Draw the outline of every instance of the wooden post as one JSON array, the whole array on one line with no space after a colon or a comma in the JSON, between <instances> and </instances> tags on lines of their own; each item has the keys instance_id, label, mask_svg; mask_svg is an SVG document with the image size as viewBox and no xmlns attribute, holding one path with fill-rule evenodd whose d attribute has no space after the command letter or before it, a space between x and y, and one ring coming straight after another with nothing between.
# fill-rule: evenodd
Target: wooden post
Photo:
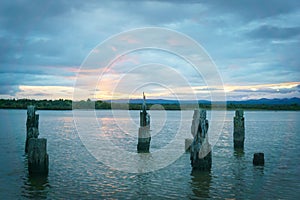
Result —
<instances>
[{"instance_id":1,"label":"wooden post","mask_svg":"<svg viewBox=\"0 0 300 200\"><path fill-rule=\"evenodd\" d=\"M39 115L35 113L36 111L35 107L33 106L28 106L27 109L27 115L26 128L27 126L26 133L25 151L27 154L28 150L28 145L29 139L34 138L38 138L39 132L38 128L39 120Z\"/></svg>"},{"instance_id":2,"label":"wooden post","mask_svg":"<svg viewBox=\"0 0 300 200\"><path fill-rule=\"evenodd\" d=\"M190 157L191 163L193 170L209 171L211 168L212 162L211 145L209 144L207 130L208 132L208 121L206 118L206 110L195 110L194 112L192 125L191 127L191 131L194 138L190 148Z\"/></svg>"},{"instance_id":3,"label":"wooden post","mask_svg":"<svg viewBox=\"0 0 300 200\"><path fill-rule=\"evenodd\" d=\"M150 132L150 115L147 113L146 106L145 96L143 92L143 103L142 108L140 112L140 126L138 134L138 142L137 149L138 153L145 153L149 152L150 146L151 137Z\"/></svg>"},{"instance_id":4,"label":"wooden post","mask_svg":"<svg viewBox=\"0 0 300 200\"><path fill-rule=\"evenodd\" d=\"M30 138L28 142L28 166L29 174L43 174L47 175L48 173L48 166L49 160L47 152L47 140L44 138L39 138L41 139L35 138Z\"/></svg>"},{"instance_id":5,"label":"wooden post","mask_svg":"<svg viewBox=\"0 0 300 200\"><path fill-rule=\"evenodd\" d=\"M233 135L234 141L234 148L244 148L245 132L245 127L244 123L243 110L237 110L235 111L234 124L234 131Z\"/></svg>"},{"instance_id":6,"label":"wooden post","mask_svg":"<svg viewBox=\"0 0 300 200\"><path fill-rule=\"evenodd\" d=\"M255 165L259 165L263 166L264 164L264 153L254 153L253 160L253 164Z\"/></svg>"},{"instance_id":7,"label":"wooden post","mask_svg":"<svg viewBox=\"0 0 300 200\"><path fill-rule=\"evenodd\" d=\"M47 152L47 140L43 138L39 139L38 140L39 132L38 128L39 120L39 115L35 113L36 111L35 107L33 106L28 106L27 109L27 119L26 124L27 130L26 134L25 151L28 155L28 170L30 175L35 174L40 174L47 175L48 173L48 166L49 160Z\"/></svg>"}]
</instances>

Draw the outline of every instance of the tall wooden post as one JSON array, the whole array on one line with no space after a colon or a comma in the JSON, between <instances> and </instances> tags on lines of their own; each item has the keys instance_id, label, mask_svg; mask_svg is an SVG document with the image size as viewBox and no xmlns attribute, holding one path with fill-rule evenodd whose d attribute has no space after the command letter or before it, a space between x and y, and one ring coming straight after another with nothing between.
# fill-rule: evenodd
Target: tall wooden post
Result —
<instances>
[{"instance_id":1,"label":"tall wooden post","mask_svg":"<svg viewBox=\"0 0 300 200\"><path fill-rule=\"evenodd\" d=\"M211 145L209 144L207 130L208 132L208 121L206 118L206 110L195 110L194 112L191 130L192 134L194 138L190 148L190 157L191 163L193 170L209 171L211 168L212 162Z\"/></svg>"},{"instance_id":2,"label":"tall wooden post","mask_svg":"<svg viewBox=\"0 0 300 200\"><path fill-rule=\"evenodd\" d=\"M47 152L47 140L44 138L38 139L39 133L38 127L39 121L39 115L35 113L36 110L34 106L28 106L27 109L27 120L26 124L27 128L26 137L25 147L25 151L28 155L28 170L30 175L35 174L39 174L46 175L48 174L48 170L49 160Z\"/></svg>"},{"instance_id":3,"label":"tall wooden post","mask_svg":"<svg viewBox=\"0 0 300 200\"><path fill-rule=\"evenodd\" d=\"M38 138L39 132L38 126L39 122L39 115L35 113L36 111L35 107L33 106L28 106L27 109L27 113L26 130L26 134L25 151L27 154L28 150L28 145L29 139L34 138Z\"/></svg>"},{"instance_id":4,"label":"tall wooden post","mask_svg":"<svg viewBox=\"0 0 300 200\"><path fill-rule=\"evenodd\" d=\"M149 152L150 146L151 137L150 132L150 116L147 112L146 102L144 92L143 94L143 103L142 108L140 112L140 126L138 134L138 138L137 151L140 153L145 153Z\"/></svg>"},{"instance_id":5,"label":"tall wooden post","mask_svg":"<svg viewBox=\"0 0 300 200\"><path fill-rule=\"evenodd\" d=\"M234 148L244 148L245 132L245 127L244 123L243 110L237 110L235 111L234 124L234 131L233 135L234 141Z\"/></svg>"}]
</instances>

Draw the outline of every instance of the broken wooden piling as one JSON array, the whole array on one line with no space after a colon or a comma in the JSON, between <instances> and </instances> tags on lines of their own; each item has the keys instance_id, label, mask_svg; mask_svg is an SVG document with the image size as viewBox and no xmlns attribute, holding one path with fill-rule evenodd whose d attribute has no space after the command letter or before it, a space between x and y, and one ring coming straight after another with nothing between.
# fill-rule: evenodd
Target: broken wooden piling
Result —
<instances>
[{"instance_id":1,"label":"broken wooden piling","mask_svg":"<svg viewBox=\"0 0 300 200\"><path fill-rule=\"evenodd\" d=\"M47 175L48 173L49 158L47 152L47 140L44 138L38 138L39 134L38 123L39 125L39 115L35 113L36 111L35 107L33 106L28 106L27 109L27 119L26 124L27 130L26 134L25 151L28 155L28 168L29 174L42 174Z\"/></svg>"},{"instance_id":2,"label":"broken wooden piling","mask_svg":"<svg viewBox=\"0 0 300 200\"><path fill-rule=\"evenodd\" d=\"M30 138L28 144L28 166L29 174L48 174L49 156L48 158L47 149L47 140L44 138Z\"/></svg>"},{"instance_id":3,"label":"broken wooden piling","mask_svg":"<svg viewBox=\"0 0 300 200\"><path fill-rule=\"evenodd\" d=\"M27 113L26 130L26 134L25 151L27 154L28 150L28 145L29 139L34 138L38 138L39 132L38 126L39 122L39 115L35 113L36 111L35 107L33 106L28 106L27 109Z\"/></svg>"},{"instance_id":4,"label":"broken wooden piling","mask_svg":"<svg viewBox=\"0 0 300 200\"><path fill-rule=\"evenodd\" d=\"M245 127L243 113L244 113L243 110L237 110L235 111L234 122L234 131L233 135L234 141L234 148L244 148L245 132Z\"/></svg>"},{"instance_id":5,"label":"broken wooden piling","mask_svg":"<svg viewBox=\"0 0 300 200\"><path fill-rule=\"evenodd\" d=\"M211 146L209 143L207 131L208 131L208 121L206 118L206 110L195 110L194 112L192 124L191 129L192 134L194 138L192 143L190 147L190 157L191 163L193 170L209 171L211 169L212 161Z\"/></svg>"},{"instance_id":6,"label":"broken wooden piling","mask_svg":"<svg viewBox=\"0 0 300 200\"><path fill-rule=\"evenodd\" d=\"M150 116L147 112L146 99L144 93L143 94L143 103L142 108L140 112L140 127L138 133L138 140L137 149L138 153L145 153L149 152L150 146L151 137L150 132Z\"/></svg>"}]
</instances>

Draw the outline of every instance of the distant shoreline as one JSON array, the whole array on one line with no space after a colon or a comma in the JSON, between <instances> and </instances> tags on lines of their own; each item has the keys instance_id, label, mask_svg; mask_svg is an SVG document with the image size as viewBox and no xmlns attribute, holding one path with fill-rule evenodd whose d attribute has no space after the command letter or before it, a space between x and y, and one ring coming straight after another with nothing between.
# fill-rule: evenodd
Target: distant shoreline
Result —
<instances>
[{"instance_id":1,"label":"distant shoreline","mask_svg":"<svg viewBox=\"0 0 300 200\"><path fill-rule=\"evenodd\" d=\"M141 110L141 103L138 102L134 103L120 103L101 101L90 101L92 100L72 102L71 100L65 100L61 99L57 100L43 100L21 99L16 100L14 99L0 99L0 109L27 109L27 105L34 105L39 110L72 110L72 108L78 109L107 110L115 109L124 110ZM231 110L241 109L248 110L256 110L285 111L300 111L300 103L294 101L291 103L286 103L282 102L276 103L249 103L241 101L237 101L235 102L231 101L226 103L219 103L213 104L213 110L224 110L222 109ZM183 103L158 103L153 103L153 100L152 103L148 103L146 106L152 110L193 110L197 108L197 104ZM199 108L208 110L212 109L211 102L207 102L203 103L198 103Z\"/></svg>"}]
</instances>

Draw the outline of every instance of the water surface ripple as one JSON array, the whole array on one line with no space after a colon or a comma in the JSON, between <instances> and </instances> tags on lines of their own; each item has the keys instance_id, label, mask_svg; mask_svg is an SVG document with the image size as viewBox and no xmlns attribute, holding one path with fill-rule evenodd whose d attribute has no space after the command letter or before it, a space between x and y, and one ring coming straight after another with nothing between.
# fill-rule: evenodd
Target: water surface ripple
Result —
<instances>
[{"instance_id":1,"label":"water surface ripple","mask_svg":"<svg viewBox=\"0 0 300 200\"><path fill-rule=\"evenodd\" d=\"M0 110L1 119L0 124L0 199L29 199L33 198L46 199L182 199L299 199L300 181L299 175L300 147L300 112L246 111L245 115L246 137L244 151L234 151L232 137L234 111L228 111L223 129L219 139L213 149L213 163L211 172L192 172L189 158L189 154L185 153L177 160L169 166L154 172L139 174L134 174L117 171L106 166L92 156L82 143L74 125L72 111L37 111L40 115L40 136L48 139L48 152L50 159L50 169L48 177L29 177L27 170L27 160L24 150L26 119L26 110ZM133 119L118 119L127 127L127 132L116 126L111 111L95 111L100 125L98 133L93 133L96 141L97 134L106 134L116 146L131 152L136 152L137 134L136 126L129 126L129 120L138 121L139 115L138 111L130 111L130 115ZM151 142L151 151L157 151L166 145L174 136L177 129L176 124L180 123L180 111L167 111L168 120L158 118L166 115L159 113L164 111L151 111L156 123L150 127L155 134ZM252 165L253 152L265 152L265 167L256 167ZM183 124L186 131L190 131L192 116L192 111L183 111L190 112L190 119L184 119Z\"/></svg>"}]
</instances>

